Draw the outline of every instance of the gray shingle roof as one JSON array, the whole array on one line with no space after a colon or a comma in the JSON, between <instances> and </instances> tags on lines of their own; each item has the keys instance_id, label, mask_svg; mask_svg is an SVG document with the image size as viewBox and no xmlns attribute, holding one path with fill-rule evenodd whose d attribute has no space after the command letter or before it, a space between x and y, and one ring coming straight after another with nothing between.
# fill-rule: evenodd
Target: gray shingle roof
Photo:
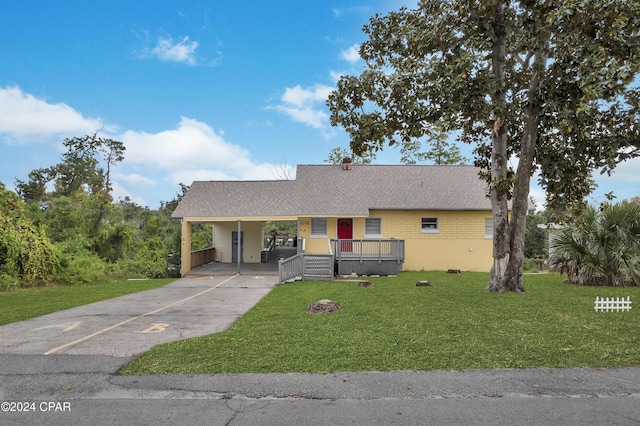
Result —
<instances>
[{"instance_id":1,"label":"gray shingle roof","mask_svg":"<svg viewBox=\"0 0 640 426\"><path fill-rule=\"evenodd\" d=\"M478 177L478 169L470 166L382 165L352 165L351 170L343 170L342 165L298 165L295 180L283 181L195 181L174 212L172 217L228 217L248 218L255 217L342 216L368 216L370 209L423 210L491 210L490 200L486 196L486 183Z\"/></svg>"}]
</instances>

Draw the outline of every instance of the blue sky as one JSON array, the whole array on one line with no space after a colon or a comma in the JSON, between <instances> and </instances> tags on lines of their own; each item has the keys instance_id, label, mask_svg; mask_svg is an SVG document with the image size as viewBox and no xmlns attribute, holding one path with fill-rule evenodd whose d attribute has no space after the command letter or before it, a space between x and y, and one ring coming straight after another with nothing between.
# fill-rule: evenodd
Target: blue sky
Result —
<instances>
[{"instance_id":1,"label":"blue sky","mask_svg":"<svg viewBox=\"0 0 640 426\"><path fill-rule=\"evenodd\" d=\"M341 74L358 74L364 69L356 49L365 38L361 30L370 16L416 3L409 0L267 1L130 1L112 0L107 2L22 0L6 2L0 7L0 37L4 56L0 64L0 181L12 190L16 178L25 180L31 170L56 164L60 160L63 139L93 133L125 142L125 160L113 172L115 198L129 197L141 205L156 209L161 201L173 200L181 182L189 185L194 180L245 179L274 179L285 176L293 177L296 164L322 164L333 147L348 147L348 137L341 128L330 127L325 99ZM612 178L597 177L599 187L592 200L601 202L603 193L614 191L619 199L640 195L640 160L623 164ZM400 162L398 152L389 148L379 155L375 163L392 164ZM543 201L543 193L534 186L531 193L537 201ZM471 159L471 147L461 146L465 155Z\"/></svg>"}]
</instances>

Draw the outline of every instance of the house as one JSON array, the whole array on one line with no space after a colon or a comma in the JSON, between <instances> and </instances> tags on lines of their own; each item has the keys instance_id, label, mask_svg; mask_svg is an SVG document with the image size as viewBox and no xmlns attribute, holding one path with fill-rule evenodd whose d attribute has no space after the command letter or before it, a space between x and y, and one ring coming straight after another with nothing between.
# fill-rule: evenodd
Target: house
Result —
<instances>
[{"instance_id":1,"label":"house","mask_svg":"<svg viewBox=\"0 0 640 426\"><path fill-rule=\"evenodd\" d=\"M385 241L403 241L402 270L438 270L489 271L492 265L492 213L486 185L478 176L478 169L472 166L435 165L357 165L346 159L342 165L298 165L294 180L264 181L194 181L172 215L182 220L182 276L190 271L191 227L193 223L212 223L214 227L215 262L261 263L264 242L263 225L265 221L296 221L301 252L317 254L355 253L363 244Z\"/></svg>"}]
</instances>

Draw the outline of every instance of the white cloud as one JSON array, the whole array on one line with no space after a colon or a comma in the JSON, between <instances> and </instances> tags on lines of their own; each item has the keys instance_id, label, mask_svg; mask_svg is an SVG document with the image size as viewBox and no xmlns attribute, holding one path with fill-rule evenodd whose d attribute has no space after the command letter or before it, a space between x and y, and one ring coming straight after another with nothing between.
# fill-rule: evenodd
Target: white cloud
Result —
<instances>
[{"instance_id":1,"label":"white cloud","mask_svg":"<svg viewBox=\"0 0 640 426\"><path fill-rule=\"evenodd\" d=\"M163 61L185 63L189 65L197 65L198 62L195 55L198 44L196 41L190 41L188 37L186 36L178 42L174 42L171 37L162 37L161 35L156 46L149 50L147 56L154 57Z\"/></svg>"},{"instance_id":2,"label":"white cloud","mask_svg":"<svg viewBox=\"0 0 640 426\"><path fill-rule=\"evenodd\" d=\"M342 44L344 43L344 39L340 37L337 37L325 36L324 39L325 40L330 43L335 44Z\"/></svg>"},{"instance_id":3,"label":"white cloud","mask_svg":"<svg viewBox=\"0 0 640 426\"><path fill-rule=\"evenodd\" d=\"M616 181L620 181L632 183L640 183L640 173L637 171L640 170L640 158L635 158L621 163L617 165L610 177L607 177L607 175L597 175L596 180L601 176L607 180Z\"/></svg>"},{"instance_id":4,"label":"white cloud","mask_svg":"<svg viewBox=\"0 0 640 426\"><path fill-rule=\"evenodd\" d=\"M356 13L361 14L366 14L370 12L370 8L366 6L351 6L353 7L341 8L333 8L332 11L335 18L341 18L348 14Z\"/></svg>"},{"instance_id":5,"label":"white cloud","mask_svg":"<svg viewBox=\"0 0 640 426\"><path fill-rule=\"evenodd\" d=\"M328 115L323 108L325 108L325 102L333 88L329 86L318 84L310 88L303 88L299 85L292 88L286 88L281 100L284 103L270 108L291 117L293 120L314 128L323 128L327 127Z\"/></svg>"},{"instance_id":6,"label":"white cloud","mask_svg":"<svg viewBox=\"0 0 640 426\"><path fill-rule=\"evenodd\" d=\"M330 70L330 77L333 82L336 83L340 80L341 77L348 74L347 72L337 71Z\"/></svg>"},{"instance_id":7,"label":"white cloud","mask_svg":"<svg viewBox=\"0 0 640 426\"><path fill-rule=\"evenodd\" d=\"M323 102L326 100L333 88L325 85L316 85L310 89L305 89L298 85L293 88L287 88L281 100L297 107L302 107L306 105L320 101Z\"/></svg>"},{"instance_id":8,"label":"white cloud","mask_svg":"<svg viewBox=\"0 0 640 426\"><path fill-rule=\"evenodd\" d=\"M546 192L537 185L532 178L529 196L535 203L535 207L536 211L540 211L544 210L544 206L546 198Z\"/></svg>"},{"instance_id":9,"label":"white cloud","mask_svg":"<svg viewBox=\"0 0 640 426\"><path fill-rule=\"evenodd\" d=\"M177 129L164 131L154 134L136 131L128 131L117 137L126 145L126 153L123 167L144 169L147 174L164 173L172 183L182 183L190 185L193 180L267 180L278 179L273 175L278 166L271 164L254 164L250 158L250 152L223 139L223 132L217 132L207 124L183 116ZM127 179L138 180L135 184L145 184L142 179L136 177L140 174L130 173Z\"/></svg>"},{"instance_id":10,"label":"white cloud","mask_svg":"<svg viewBox=\"0 0 640 426\"><path fill-rule=\"evenodd\" d=\"M114 181L112 184L112 190L111 194L114 200L123 200L128 197L131 201L141 206L147 206L149 205L145 199L141 197L137 197L132 195L128 190L121 186L118 182Z\"/></svg>"},{"instance_id":11,"label":"white cloud","mask_svg":"<svg viewBox=\"0 0 640 426\"><path fill-rule=\"evenodd\" d=\"M359 44L355 44L345 50L341 50L340 55L341 59L345 60L353 65L361 59L359 52Z\"/></svg>"},{"instance_id":12,"label":"white cloud","mask_svg":"<svg viewBox=\"0 0 640 426\"><path fill-rule=\"evenodd\" d=\"M66 134L87 134L92 133L102 128L103 124L100 119L86 118L72 108L63 103L52 104L43 99L37 98L30 94L24 94L18 86L0 88L0 132L12 135L16 137L25 136L55 135Z\"/></svg>"},{"instance_id":13,"label":"white cloud","mask_svg":"<svg viewBox=\"0 0 640 426\"><path fill-rule=\"evenodd\" d=\"M317 129L326 127L326 123L329 115L320 110L307 107L300 108L283 105L274 107L275 110L289 116L293 120Z\"/></svg>"},{"instance_id":14,"label":"white cloud","mask_svg":"<svg viewBox=\"0 0 640 426\"><path fill-rule=\"evenodd\" d=\"M605 193L613 192L616 197L614 201L620 201L624 199L630 199L634 197L640 196L640 175L637 170L640 170L640 158L635 158L618 164L611 175L601 174L598 171L594 172L593 177L598 187L594 193L593 198L599 202L606 201Z\"/></svg>"},{"instance_id":15,"label":"white cloud","mask_svg":"<svg viewBox=\"0 0 640 426\"><path fill-rule=\"evenodd\" d=\"M194 169L196 170L181 169L170 173L170 180L174 183L182 183L190 186L193 181L210 181L231 180L235 180L236 178L223 170L207 169Z\"/></svg>"},{"instance_id":16,"label":"white cloud","mask_svg":"<svg viewBox=\"0 0 640 426\"><path fill-rule=\"evenodd\" d=\"M124 133L119 137L126 145L126 163L144 164L156 169L170 170L181 168L219 167L225 169L241 168L243 164L248 162L249 153L240 147L225 141L222 132L217 132L208 125L193 119L183 117L177 129L164 131L153 134L131 130Z\"/></svg>"},{"instance_id":17,"label":"white cloud","mask_svg":"<svg viewBox=\"0 0 640 426\"><path fill-rule=\"evenodd\" d=\"M149 177L143 176L137 173L126 174L122 174L114 173L113 179L120 182L124 182L128 184L134 185L138 185L153 186L157 185L157 182Z\"/></svg>"}]
</instances>

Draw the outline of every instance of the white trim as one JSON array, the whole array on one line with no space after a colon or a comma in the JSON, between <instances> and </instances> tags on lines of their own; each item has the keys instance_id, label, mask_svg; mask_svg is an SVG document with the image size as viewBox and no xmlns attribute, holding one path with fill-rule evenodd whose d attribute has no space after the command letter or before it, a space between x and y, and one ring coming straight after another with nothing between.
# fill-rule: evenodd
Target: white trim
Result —
<instances>
[{"instance_id":1,"label":"white trim","mask_svg":"<svg viewBox=\"0 0 640 426\"><path fill-rule=\"evenodd\" d=\"M421 229L421 233L424 234L438 234L440 233L439 229L431 229L427 228L425 229Z\"/></svg>"}]
</instances>

